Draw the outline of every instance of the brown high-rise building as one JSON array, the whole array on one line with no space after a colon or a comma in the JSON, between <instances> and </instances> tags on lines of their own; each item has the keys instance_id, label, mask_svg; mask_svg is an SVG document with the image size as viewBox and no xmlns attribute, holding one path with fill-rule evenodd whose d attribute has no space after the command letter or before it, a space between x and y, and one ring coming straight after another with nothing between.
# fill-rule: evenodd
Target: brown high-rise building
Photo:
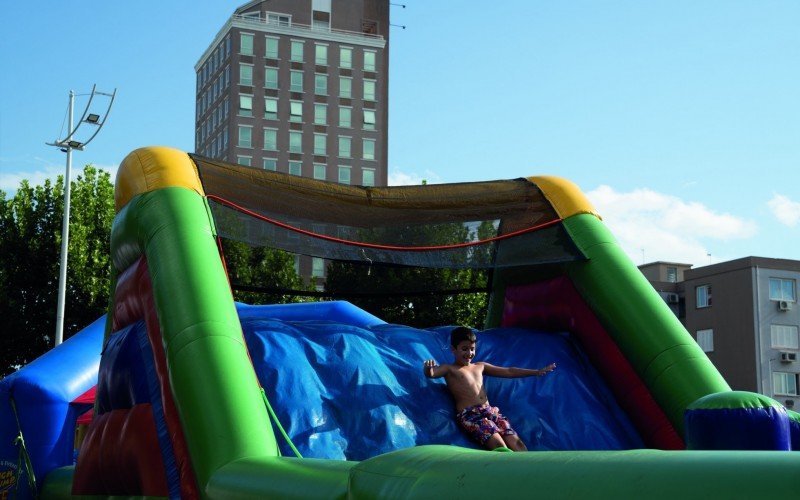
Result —
<instances>
[{"instance_id":1,"label":"brown high-rise building","mask_svg":"<svg viewBox=\"0 0 800 500\"><path fill-rule=\"evenodd\" d=\"M197 78L195 151L199 154L231 162L341 183L382 186L387 184L389 21L389 0L263 0L249 2L236 9L204 52L195 67Z\"/></svg>"}]
</instances>

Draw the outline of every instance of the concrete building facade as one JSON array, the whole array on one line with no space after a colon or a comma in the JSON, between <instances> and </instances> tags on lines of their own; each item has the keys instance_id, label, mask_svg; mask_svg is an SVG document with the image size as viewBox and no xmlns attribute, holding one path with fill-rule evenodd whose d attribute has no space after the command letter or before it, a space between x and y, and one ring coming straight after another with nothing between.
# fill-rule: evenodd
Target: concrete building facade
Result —
<instances>
[{"instance_id":1,"label":"concrete building facade","mask_svg":"<svg viewBox=\"0 0 800 500\"><path fill-rule=\"evenodd\" d=\"M772 397L791 408L799 406L800 366L800 311L797 301L797 285L800 280L800 260L747 257L693 269L686 264L660 262L639 266L643 273L664 298L733 389L757 392ZM682 279L672 282L659 280L676 266Z\"/></svg>"},{"instance_id":2,"label":"concrete building facade","mask_svg":"<svg viewBox=\"0 0 800 500\"><path fill-rule=\"evenodd\" d=\"M263 0L249 2L236 9L197 62L195 150L198 154L231 162L341 183L382 186L387 184L389 28L389 0Z\"/></svg>"}]
</instances>

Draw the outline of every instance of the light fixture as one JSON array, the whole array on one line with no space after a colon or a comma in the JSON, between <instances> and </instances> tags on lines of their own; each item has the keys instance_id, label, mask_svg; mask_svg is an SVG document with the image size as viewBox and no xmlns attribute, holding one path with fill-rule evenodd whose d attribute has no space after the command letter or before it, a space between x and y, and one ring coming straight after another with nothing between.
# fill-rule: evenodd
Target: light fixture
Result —
<instances>
[{"instance_id":1,"label":"light fixture","mask_svg":"<svg viewBox=\"0 0 800 500\"><path fill-rule=\"evenodd\" d=\"M88 115L85 121L89 123L96 124L99 122L100 118L101 117L97 114L92 113Z\"/></svg>"},{"instance_id":2,"label":"light fixture","mask_svg":"<svg viewBox=\"0 0 800 500\"><path fill-rule=\"evenodd\" d=\"M83 145L81 142L73 140L71 140L67 142L67 145L71 148L76 149L80 149Z\"/></svg>"}]
</instances>

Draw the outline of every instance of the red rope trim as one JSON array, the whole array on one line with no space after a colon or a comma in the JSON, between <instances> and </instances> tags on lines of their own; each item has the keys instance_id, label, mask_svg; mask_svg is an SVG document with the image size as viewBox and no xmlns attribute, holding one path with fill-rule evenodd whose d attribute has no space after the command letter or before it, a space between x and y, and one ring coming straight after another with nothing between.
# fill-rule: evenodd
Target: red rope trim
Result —
<instances>
[{"instance_id":1,"label":"red rope trim","mask_svg":"<svg viewBox=\"0 0 800 500\"><path fill-rule=\"evenodd\" d=\"M427 251L444 250L469 247L506 239L559 224L563 220L559 218L544 223L483 240L446 245L424 246L418 246L414 247L376 244L346 240L326 235L316 233L289 225L262 215L240 206L230 201L215 195L206 195L206 198L212 200L248 215L276 226L308 236L336 243L352 246L384 250L407 251Z\"/></svg>"}]
</instances>

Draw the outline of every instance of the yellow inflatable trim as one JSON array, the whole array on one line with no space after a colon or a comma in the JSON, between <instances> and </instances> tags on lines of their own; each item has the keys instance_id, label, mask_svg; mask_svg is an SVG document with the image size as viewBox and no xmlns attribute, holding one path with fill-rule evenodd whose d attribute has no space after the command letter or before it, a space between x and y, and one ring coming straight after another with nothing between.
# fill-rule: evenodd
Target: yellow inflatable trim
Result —
<instances>
[{"instance_id":1,"label":"yellow inflatable trim","mask_svg":"<svg viewBox=\"0 0 800 500\"><path fill-rule=\"evenodd\" d=\"M123 207L136 195L166 187L183 187L191 189L204 197L204 191L200 182L196 166L187 153L177 149L159 146L152 146L137 149L127 155L120 165L117 173L115 185L115 204L117 212Z\"/></svg>"},{"instance_id":2,"label":"yellow inflatable trim","mask_svg":"<svg viewBox=\"0 0 800 500\"><path fill-rule=\"evenodd\" d=\"M593 206L577 185L570 181L559 177L551 176L534 176L527 179L539 187L539 188L558 214L559 218L564 219L577 214L591 214L602 219Z\"/></svg>"}]
</instances>

